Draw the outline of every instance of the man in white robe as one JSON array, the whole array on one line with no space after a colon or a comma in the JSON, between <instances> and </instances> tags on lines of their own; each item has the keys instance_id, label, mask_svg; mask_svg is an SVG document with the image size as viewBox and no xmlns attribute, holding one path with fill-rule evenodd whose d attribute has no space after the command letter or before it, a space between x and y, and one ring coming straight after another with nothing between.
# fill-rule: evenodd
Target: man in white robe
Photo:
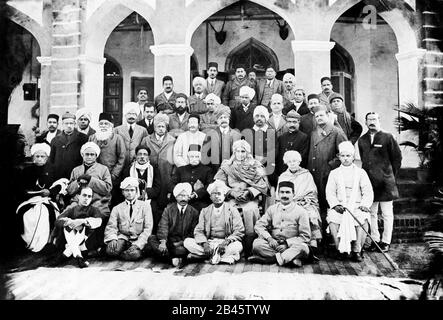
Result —
<instances>
[{"instance_id":1,"label":"man in white robe","mask_svg":"<svg viewBox=\"0 0 443 320\"><path fill-rule=\"evenodd\" d=\"M365 170L358 167L353 163L355 150L351 142L346 141L339 144L339 158L341 162L341 166L333 170L329 175L326 187L326 198L330 207L326 219L337 250L336 254L338 258L345 258L350 252L352 261L358 262L362 261L361 251L366 239L366 232L368 231L370 220L370 207L373 201L374 195L371 183ZM364 231L360 225L363 225Z\"/></svg>"}]
</instances>

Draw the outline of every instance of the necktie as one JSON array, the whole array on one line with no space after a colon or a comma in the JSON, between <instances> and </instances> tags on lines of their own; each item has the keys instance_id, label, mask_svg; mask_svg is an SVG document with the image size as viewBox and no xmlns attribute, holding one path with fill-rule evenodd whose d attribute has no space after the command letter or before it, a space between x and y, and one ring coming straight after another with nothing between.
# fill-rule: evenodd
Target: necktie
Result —
<instances>
[{"instance_id":1,"label":"necktie","mask_svg":"<svg viewBox=\"0 0 443 320\"><path fill-rule=\"evenodd\" d=\"M180 212L183 217L184 211L184 207L181 207L181 212Z\"/></svg>"},{"instance_id":2,"label":"necktie","mask_svg":"<svg viewBox=\"0 0 443 320\"><path fill-rule=\"evenodd\" d=\"M129 210L130 219L132 217L133 209L132 203L130 203L130 212Z\"/></svg>"},{"instance_id":3,"label":"necktie","mask_svg":"<svg viewBox=\"0 0 443 320\"><path fill-rule=\"evenodd\" d=\"M134 131L132 127L133 126L130 126L129 131L130 138L134 137L133 136Z\"/></svg>"}]
</instances>

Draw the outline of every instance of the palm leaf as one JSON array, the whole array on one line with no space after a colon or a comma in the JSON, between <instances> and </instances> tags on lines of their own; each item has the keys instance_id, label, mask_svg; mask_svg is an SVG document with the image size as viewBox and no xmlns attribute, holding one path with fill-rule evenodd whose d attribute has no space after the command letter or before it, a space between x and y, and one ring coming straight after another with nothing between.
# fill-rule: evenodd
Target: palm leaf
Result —
<instances>
[{"instance_id":1,"label":"palm leaf","mask_svg":"<svg viewBox=\"0 0 443 320\"><path fill-rule=\"evenodd\" d=\"M401 117L400 115L400 117L394 120L394 122L395 126L399 127L401 131L410 130L417 130L421 129L420 124L420 122L414 119L410 120L404 117Z\"/></svg>"},{"instance_id":2,"label":"palm leaf","mask_svg":"<svg viewBox=\"0 0 443 320\"><path fill-rule=\"evenodd\" d=\"M428 112L429 111L425 108L421 109L417 107L414 103L413 103L410 102L402 104L399 108L394 108L394 110L399 111L413 117L422 118L426 116Z\"/></svg>"},{"instance_id":3,"label":"palm leaf","mask_svg":"<svg viewBox=\"0 0 443 320\"><path fill-rule=\"evenodd\" d=\"M417 149L418 147L418 145L410 141L404 141L400 143L399 144L399 145L404 146L413 147L411 148Z\"/></svg>"}]
</instances>

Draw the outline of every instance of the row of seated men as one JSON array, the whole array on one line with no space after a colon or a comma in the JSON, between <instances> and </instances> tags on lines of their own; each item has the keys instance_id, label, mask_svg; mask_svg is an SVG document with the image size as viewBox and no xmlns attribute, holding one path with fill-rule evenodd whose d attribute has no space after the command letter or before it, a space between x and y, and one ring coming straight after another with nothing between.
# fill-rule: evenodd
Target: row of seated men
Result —
<instances>
[{"instance_id":1,"label":"row of seated men","mask_svg":"<svg viewBox=\"0 0 443 320\"><path fill-rule=\"evenodd\" d=\"M27 173L32 174L40 190L19 207L18 214L23 217L24 232L22 236L30 248L45 245L44 230L52 230L51 241L63 250L51 264L56 265L73 256L80 267L88 266L87 258L100 252L127 260L138 260L145 254L181 267L188 261L206 259L215 264L220 262L231 264L239 260L242 250L250 262L275 263L300 267L303 260L314 258L313 251L322 235L321 225L316 196L316 188L311 175L306 169L300 168L301 156L297 151L287 151L284 156L288 169L278 178L278 202L266 209L264 215L260 216L254 195L265 192L270 187L262 163L252 157L250 145L244 139L233 143L233 156L223 162L213 180L206 188L210 198L210 204L199 211L188 202L197 195L194 187L186 182L176 184L173 190L175 201L165 207L155 233L151 202L142 192L147 182L138 177L126 177L119 186L125 199L113 208L109 216L101 209L102 201L99 178L93 174L82 174L67 184L60 180L48 189L41 188L45 174L39 176L51 152L47 143L35 144L32 149L34 165L28 168ZM328 225L339 252L350 252L353 261L361 261L361 250L369 224L369 207L373 201L372 187L366 172L353 164L355 150L351 142L345 141L338 146L341 166L331 172L326 188L327 199L331 207L327 216ZM95 162L101 150L94 142L86 142L81 149L81 155L84 161L83 166L105 167ZM48 197L69 192L72 196L72 201L58 217L50 210L52 203ZM38 230L30 228L38 206L46 205L47 224ZM144 170L152 170L147 161L149 150L148 146L138 146L135 167L144 165ZM201 158L200 146L192 144L187 157Z\"/></svg>"}]
</instances>

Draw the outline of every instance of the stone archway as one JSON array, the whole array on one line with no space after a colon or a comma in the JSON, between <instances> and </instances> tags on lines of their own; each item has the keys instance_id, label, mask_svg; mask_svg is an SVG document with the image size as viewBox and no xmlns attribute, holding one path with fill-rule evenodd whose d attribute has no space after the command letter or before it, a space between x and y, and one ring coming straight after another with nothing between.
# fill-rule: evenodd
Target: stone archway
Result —
<instances>
[{"instance_id":1,"label":"stone archway","mask_svg":"<svg viewBox=\"0 0 443 320\"><path fill-rule=\"evenodd\" d=\"M133 12L137 13L145 19L149 23L155 42L156 38L155 25L150 23L155 20L155 10L152 6L152 1L136 0L108 0L104 2L91 13L86 22L84 30L82 34L84 39L82 42L81 71L83 80L81 83L81 95L82 105L92 107L96 112L92 114L98 115L101 112L103 104L103 87L96 86L97 83L104 83L104 79L103 70L105 61L104 56L104 52L106 43L113 30L127 17Z\"/></svg>"},{"instance_id":2,"label":"stone archway","mask_svg":"<svg viewBox=\"0 0 443 320\"><path fill-rule=\"evenodd\" d=\"M248 69L255 69L258 73L264 73L265 69L268 65L273 65L276 71L280 70L279 69L279 63L278 58L274 51L270 48L261 42L253 38L249 38L240 44L230 52L226 59L225 66L225 71L233 71L233 70L237 64L242 64Z\"/></svg>"}]
</instances>

